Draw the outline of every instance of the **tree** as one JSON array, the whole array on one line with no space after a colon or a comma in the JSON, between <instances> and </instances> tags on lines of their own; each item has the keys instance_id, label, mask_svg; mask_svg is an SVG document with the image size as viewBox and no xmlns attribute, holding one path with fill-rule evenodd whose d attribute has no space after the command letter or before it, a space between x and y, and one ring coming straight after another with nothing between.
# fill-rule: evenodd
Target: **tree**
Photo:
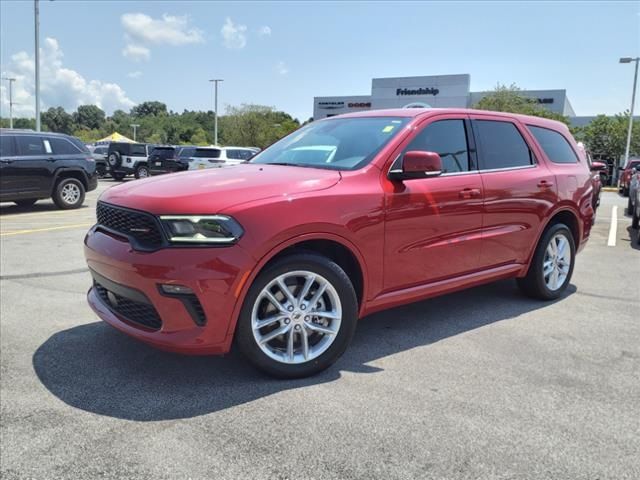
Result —
<instances>
[{"instance_id":1,"label":"tree","mask_svg":"<svg viewBox=\"0 0 640 480\"><path fill-rule=\"evenodd\" d=\"M105 112L96 105L82 105L77 108L77 112L73 114L73 118L78 127L83 127L89 129L100 129L105 121Z\"/></svg>"},{"instance_id":2,"label":"tree","mask_svg":"<svg viewBox=\"0 0 640 480\"><path fill-rule=\"evenodd\" d=\"M206 132L201 128L198 128L193 135L189 138L189 143L193 145L205 145L209 144Z\"/></svg>"},{"instance_id":3,"label":"tree","mask_svg":"<svg viewBox=\"0 0 640 480\"><path fill-rule=\"evenodd\" d=\"M131 109L131 116L138 117L155 116L155 117L168 115L167 107L164 103L157 101L147 101L135 106Z\"/></svg>"},{"instance_id":4,"label":"tree","mask_svg":"<svg viewBox=\"0 0 640 480\"><path fill-rule=\"evenodd\" d=\"M300 127L299 122L286 113L276 111L271 107L258 105L244 104L239 107L227 107L227 114L219 119L221 143L228 145L265 147Z\"/></svg>"},{"instance_id":5,"label":"tree","mask_svg":"<svg viewBox=\"0 0 640 480\"><path fill-rule=\"evenodd\" d=\"M562 115L548 110L540 106L535 99L530 98L523 95L520 88L515 83L508 86L498 83L493 92L485 96L473 106L481 110L488 110L523 114L537 116L557 120L569 124L569 118Z\"/></svg>"},{"instance_id":6,"label":"tree","mask_svg":"<svg viewBox=\"0 0 640 480\"><path fill-rule=\"evenodd\" d=\"M72 115L68 114L62 107L52 107L41 114L41 121L44 128L49 131L68 134L70 134L74 131L73 119Z\"/></svg>"},{"instance_id":7,"label":"tree","mask_svg":"<svg viewBox=\"0 0 640 480\"><path fill-rule=\"evenodd\" d=\"M599 115L590 123L578 131L577 137L585 143L594 157L610 161L618 164L619 160L624 156L628 131L629 111L612 116ZM630 150L630 155L636 155L640 154L640 126L637 121L632 131Z\"/></svg>"}]
</instances>

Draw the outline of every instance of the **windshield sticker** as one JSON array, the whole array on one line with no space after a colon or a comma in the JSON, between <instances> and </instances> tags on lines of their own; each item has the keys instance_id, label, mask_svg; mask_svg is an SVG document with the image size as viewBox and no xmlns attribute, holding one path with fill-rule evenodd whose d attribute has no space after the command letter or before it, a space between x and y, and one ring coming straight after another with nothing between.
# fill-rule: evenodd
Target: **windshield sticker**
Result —
<instances>
[{"instance_id":1,"label":"windshield sticker","mask_svg":"<svg viewBox=\"0 0 640 480\"><path fill-rule=\"evenodd\" d=\"M385 126L382 131L384 133L390 133L396 127L393 125L387 125L389 126Z\"/></svg>"}]
</instances>

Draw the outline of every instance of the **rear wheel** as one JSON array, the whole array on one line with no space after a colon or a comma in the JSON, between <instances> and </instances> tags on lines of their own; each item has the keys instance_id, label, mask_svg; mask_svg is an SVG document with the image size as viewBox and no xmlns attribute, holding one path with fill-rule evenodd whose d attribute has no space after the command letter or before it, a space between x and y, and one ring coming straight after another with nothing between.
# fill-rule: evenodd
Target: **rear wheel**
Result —
<instances>
[{"instance_id":1,"label":"rear wheel","mask_svg":"<svg viewBox=\"0 0 640 480\"><path fill-rule=\"evenodd\" d=\"M134 175L136 179L146 178L149 177L149 170L147 165L138 165L135 170Z\"/></svg>"},{"instance_id":2,"label":"rear wheel","mask_svg":"<svg viewBox=\"0 0 640 480\"><path fill-rule=\"evenodd\" d=\"M85 189L82 183L78 179L72 178L61 179L56 186L53 198L55 204L61 209L72 209L79 208L83 203L85 195Z\"/></svg>"},{"instance_id":3,"label":"rear wheel","mask_svg":"<svg viewBox=\"0 0 640 480\"><path fill-rule=\"evenodd\" d=\"M313 375L329 367L344 353L353 336L357 320L357 299L351 282L340 266L325 257L310 253L300 253L285 257L275 263L257 277L247 294L238 322L236 340L240 349L255 366L271 375L282 378L297 378Z\"/></svg>"},{"instance_id":4,"label":"rear wheel","mask_svg":"<svg viewBox=\"0 0 640 480\"><path fill-rule=\"evenodd\" d=\"M517 280L518 285L525 294L531 297L546 300L551 300L560 297L569 284L573 271L575 256L575 246L572 233L566 225L558 223L548 228L538 243L530 266L526 276Z\"/></svg>"},{"instance_id":5,"label":"rear wheel","mask_svg":"<svg viewBox=\"0 0 640 480\"><path fill-rule=\"evenodd\" d=\"M37 199L24 199L22 200L18 200L14 202L17 206L24 207L26 207L34 205L36 203Z\"/></svg>"}]
</instances>

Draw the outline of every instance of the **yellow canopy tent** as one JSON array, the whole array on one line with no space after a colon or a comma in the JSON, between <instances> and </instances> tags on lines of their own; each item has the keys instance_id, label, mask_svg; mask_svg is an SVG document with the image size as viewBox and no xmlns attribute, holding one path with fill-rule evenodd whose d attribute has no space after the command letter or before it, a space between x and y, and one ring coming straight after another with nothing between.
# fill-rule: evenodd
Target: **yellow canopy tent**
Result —
<instances>
[{"instance_id":1,"label":"yellow canopy tent","mask_svg":"<svg viewBox=\"0 0 640 480\"><path fill-rule=\"evenodd\" d=\"M95 142L97 144L101 143L118 142L123 142L134 143L134 140L133 140L122 135L117 132L114 132L114 133Z\"/></svg>"}]
</instances>

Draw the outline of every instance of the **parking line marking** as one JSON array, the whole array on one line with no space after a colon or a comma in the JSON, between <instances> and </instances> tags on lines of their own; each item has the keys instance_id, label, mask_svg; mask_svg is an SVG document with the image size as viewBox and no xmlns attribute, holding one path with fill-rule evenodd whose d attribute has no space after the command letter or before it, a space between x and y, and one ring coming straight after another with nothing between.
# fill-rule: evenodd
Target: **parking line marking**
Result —
<instances>
[{"instance_id":1,"label":"parking line marking","mask_svg":"<svg viewBox=\"0 0 640 480\"><path fill-rule=\"evenodd\" d=\"M22 234L34 233L48 231L67 229L82 227L87 227L92 225L92 223L84 223L80 224L76 224L54 227L35 229L21 230L3 233L0 233L0 237L15 235Z\"/></svg>"},{"instance_id":2,"label":"parking line marking","mask_svg":"<svg viewBox=\"0 0 640 480\"><path fill-rule=\"evenodd\" d=\"M611 220L608 239L607 246L615 246L616 244L617 230L617 226L618 222L617 217L618 206L616 205L612 207Z\"/></svg>"},{"instance_id":3,"label":"parking line marking","mask_svg":"<svg viewBox=\"0 0 640 480\"><path fill-rule=\"evenodd\" d=\"M0 214L0 221L5 220L12 218L25 218L47 216L53 216L51 215L61 216L59 215L73 217L80 213L92 214L95 210L91 207L87 208L70 210L55 211L57 210L46 211L27 213L16 213Z\"/></svg>"}]
</instances>

